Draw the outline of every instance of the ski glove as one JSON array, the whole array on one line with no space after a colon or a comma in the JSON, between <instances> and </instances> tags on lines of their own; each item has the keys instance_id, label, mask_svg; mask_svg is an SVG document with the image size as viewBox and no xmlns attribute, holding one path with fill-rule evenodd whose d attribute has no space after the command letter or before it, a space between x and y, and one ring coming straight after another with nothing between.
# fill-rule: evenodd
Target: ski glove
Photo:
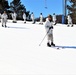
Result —
<instances>
[{"instance_id":1,"label":"ski glove","mask_svg":"<svg viewBox=\"0 0 76 75\"><path fill-rule=\"evenodd\" d=\"M53 27L52 25L50 28L49 26L49 30L54 28Z\"/></svg>"}]
</instances>

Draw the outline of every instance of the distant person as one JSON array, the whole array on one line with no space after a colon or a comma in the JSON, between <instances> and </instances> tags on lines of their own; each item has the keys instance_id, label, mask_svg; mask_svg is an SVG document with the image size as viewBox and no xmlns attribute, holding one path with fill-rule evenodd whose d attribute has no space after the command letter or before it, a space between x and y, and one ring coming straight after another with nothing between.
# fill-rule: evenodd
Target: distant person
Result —
<instances>
[{"instance_id":1,"label":"distant person","mask_svg":"<svg viewBox=\"0 0 76 75\"><path fill-rule=\"evenodd\" d=\"M26 15L23 11L23 15L24 23L26 23Z\"/></svg>"},{"instance_id":2,"label":"distant person","mask_svg":"<svg viewBox=\"0 0 76 75\"><path fill-rule=\"evenodd\" d=\"M8 16L7 15L5 10L1 17L2 19L2 27L6 27L4 28L8 27L6 25Z\"/></svg>"},{"instance_id":3,"label":"distant person","mask_svg":"<svg viewBox=\"0 0 76 75\"><path fill-rule=\"evenodd\" d=\"M54 12L53 17L53 21L55 26L56 24L56 19L57 21L56 16Z\"/></svg>"},{"instance_id":4,"label":"distant person","mask_svg":"<svg viewBox=\"0 0 76 75\"><path fill-rule=\"evenodd\" d=\"M40 23L39 24L43 25L43 16L41 12L40 14Z\"/></svg>"},{"instance_id":5,"label":"distant person","mask_svg":"<svg viewBox=\"0 0 76 75\"><path fill-rule=\"evenodd\" d=\"M53 25L52 16L50 15L48 15L48 19L47 17L45 24L45 28L47 33L47 41L48 39L47 45L48 47L55 46L53 39Z\"/></svg>"},{"instance_id":6,"label":"distant person","mask_svg":"<svg viewBox=\"0 0 76 75\"><path fill-rule=\"evenodd\" d=\"M13 13L11 13L12 19L13 20ZM12 22L13 22L14 21L12 21Z\"/></svg>"},{"instance_id":7,"label":"distant person","mask_svg":"<svg viewBox=\"0 0 76 75\"><path fill-rule=\"evenodd\" d=\"M13 23L17 23L16 19L17 17L17 15L15 11L13 14L12 12L12 15Z\"/></svg>"},{"instance_id":8,"label":"distant person","mask_svg":"<svg viewBox=\"0 0 76 75\"><path fill-rule=\"evenodd\" d=\"M1 12L0 14L0 23L1 21Z\"/></svg>"},{"instance_id":9,"label":"distant person","mask_svg":"<svg viewBox=\"0 0 76 75\"><path fill-rule=\"evenodd\" d=\"M67 27L71 26L72 28L73 26L72 19L70 15L67 16L68 23Z\"/></svg>"},{"instance_id":10,"label":"distant person","mask_svg":"<svg viewBox=\"0 0 76 75\"><path fill-rule=\"evenodd\" d=\"M32 20L32 24L35 24L35 17L32 11L31 18Z\"/></svg>"}]
</instances>

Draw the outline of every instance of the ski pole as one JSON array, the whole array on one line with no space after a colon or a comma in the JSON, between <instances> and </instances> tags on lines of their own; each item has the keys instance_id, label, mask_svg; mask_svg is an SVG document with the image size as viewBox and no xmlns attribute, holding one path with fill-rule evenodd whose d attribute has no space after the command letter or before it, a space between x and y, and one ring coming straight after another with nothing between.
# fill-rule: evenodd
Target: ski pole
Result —
<instances>
[{"instance_id":1,"label":"ski pole","mask_svg":"<svg viewBox=\"0 0 76 75\"><path fill-rule=\"evenodd\" d=\"M47 35L49 31L48 29L48 31L44 37L39 45L40 47L42 43Z\"/></svg>"}]
</instances>

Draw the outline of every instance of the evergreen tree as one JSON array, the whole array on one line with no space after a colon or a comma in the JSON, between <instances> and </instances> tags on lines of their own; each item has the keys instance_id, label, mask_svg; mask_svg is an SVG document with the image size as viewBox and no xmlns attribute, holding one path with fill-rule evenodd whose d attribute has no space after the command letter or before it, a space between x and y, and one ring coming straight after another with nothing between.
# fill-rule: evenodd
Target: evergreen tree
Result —
<instances>
[{"instance_id":1,"label":"evergreen tree","mask_svg":"<svg viewBox=\"0 0 76 75\"><path fill-rule=\"evenodd\" d=\"M70 1L71 5L67 5L68 11L70 12L67 12L71 15L73 23L76 23L76 0L70 0L69 3Z\"/></svg>"},{"instance_id":2,"label":"evergreen tree","mask_svg":"<svg viewBox=\"0 0 76 75\"><path fill-rule=\"evenodd\" d=\"M8 8L9 10L9 7L8 0L0 0L0 11L2 11L6 10L6 12Z\"/></svg>"},{"instance_id":3,"label":"evergreen tree","mask_svg":"<svg viewBox=\"0 0 76 75\"><path fill-rule=\"evenodd\" d=\"M18 19L22 19L22 15L24 11L26 14L26 9L24 5L20 3L22 2L19 0L13 0L10 4L10 8L13 13L15 11L17 13L17 17ZM28 15L27 14L27 16L28 16Z\"/></svg>"}]
</instances>

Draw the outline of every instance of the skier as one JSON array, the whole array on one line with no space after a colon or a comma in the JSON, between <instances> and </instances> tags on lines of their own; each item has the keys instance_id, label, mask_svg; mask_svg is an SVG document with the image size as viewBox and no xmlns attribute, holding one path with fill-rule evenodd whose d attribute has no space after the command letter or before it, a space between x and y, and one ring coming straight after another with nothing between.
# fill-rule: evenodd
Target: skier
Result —
<instances>
[{"instance_id":1,"label":"skier","mask_svg":"<svg viewBox=\"0 0 76 75\"><path fill-rule=\"evenodd\" d=\"M23 15L24 23L26 23L26 15L23 11Z\"/></svg>"},{"instance_id":2,"label":"skier","mask_svg":"<svg viewBox=\"0 0 76 75\"><path fill-rule=\"evenodd\" d=\"M0 23L1 21L1 12L0 14Z\"/></svg>"},{"instance_id":3,"label":"skier","mask_svg":"<svg viewBox=\"0 0 76 75\"><path fill-rule=\"evenodd\" d=\"M48 40L47 45L48 47L55 46L55 44L53 42L53 27L52 16L50 15L48 15L48 19L47 17L45 24L45 28L47 33ZM51 43L50 44L50 42L51 42Z\"/></svg>"},{"instance_id":4,"label":"skier","mask_svg":"<svg viewBox=\"0 0 76 75\"><path fill-rule=\"evenodd\" d=\"M16 20L17 15L15 11L12 15L13 23L17 23Z\"/></svg>"},{"instance_id":5,"label":"skier","mask_svg":"<svg viewBox=\"0 0 76 75\"><path fill-rule=\"evenodd\" d=\"M71 16L69 15L68 14L67 21L68 19L68 23L67 27L69 27L71 24L71 27L73 27L72 20Z\"/></svg>"},{"instance_id":6,"label":"skier","mask_svg":"<svg viewBox=\"0 0 76 75\"><path fill-rule=\"evenodd\" d=\"M8 16L7 15L5 10L1 17L2 19L2 27L6 27L5 28L7 27L6 24Z\"/></svg>"},{"instance_id":7,"label":"skier","mask_svg":"<svg viewBox=\"0 0 76 75\"><path fill-rule=\"evenodd\" d=\"M31 18L33 23L31 24L35 24L35 19L34 21L35 18L33 13L32 11Z\"/></svg>"},{"instance_id":8,"label":"skier","mask_svg":"<svg viewBox=\"0 0 76 75\"><path fill-rule=\"evenodd\" d=\"M54 12L53 17L53 21L55 26L56 24L56 19L57 21L56 16Z\"/></svg>"},{"instance_id":9,"label":"skier","mask_svg":"<svg viewBox=\"0 0 76 75\"><path fill-rule=\"evenodd\" d=\"M41 12L40 15L40 23L38 23L43 25L43 16Z\"/></svg>"}]
</instances>

